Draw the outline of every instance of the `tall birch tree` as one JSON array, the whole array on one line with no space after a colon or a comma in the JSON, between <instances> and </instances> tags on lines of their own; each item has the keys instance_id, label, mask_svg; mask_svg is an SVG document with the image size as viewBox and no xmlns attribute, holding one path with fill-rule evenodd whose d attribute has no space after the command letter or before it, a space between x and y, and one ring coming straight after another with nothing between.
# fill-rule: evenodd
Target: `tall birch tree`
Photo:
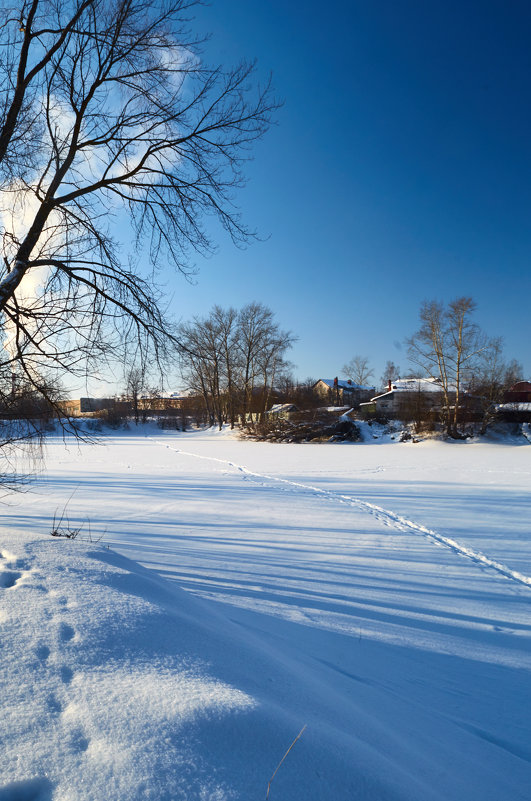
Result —
<instances>
[{"instance_id":1,"label":"tall birch tree","mask_svg":"<svg viewBox=\"0 0 531 801\"><path fill-rule=\"evenodd\" d=\"M472 298L464 296L451 301L446 307L438 301L427 301L422 304L420 311L420 329L407 341L410 361L419 366L426 374L439 382L444 400L443 413L448 436L459 436L460 407L464 387L469 384L474 373L478 368L480 357L485 354L491 343L473 319L476 304Z\"/></svg>"}]
</instances>

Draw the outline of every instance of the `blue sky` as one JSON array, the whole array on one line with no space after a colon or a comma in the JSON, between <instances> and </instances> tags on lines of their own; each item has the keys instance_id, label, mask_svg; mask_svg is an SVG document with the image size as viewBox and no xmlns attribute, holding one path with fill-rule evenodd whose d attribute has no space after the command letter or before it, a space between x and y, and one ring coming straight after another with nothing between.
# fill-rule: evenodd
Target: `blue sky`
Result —
<instances>
[{"instance_id":1,"label":"blue sky","mask_svg":"<svg viewBox=\"0 0 531 801\"><path fill-rule=\"evenodd\" d=\"M195 260L199 273L193 286L180 277L171 279L172 311L181 320L207 313L213 304L240 306L255 299L273 308L282 327L291 329L300 338L291 353L297 378L341 375L341 366L355 354L367 355L378 379L388 358L407 370L404 339L417 329L419 305L426 299L448 300L470 294L478 304L476 319L488 334L504 336L506 358L517 358L531 378L530 320L531 188L531 3L461 0L330 0L326 3L274 0L214 0L197 11L196 29L213 33L206 56L225 65L257 57L260 76L272 71L277 94L284 101L275 126L256 147L247 171L249 185L236 196L246 222L257 229L264 240L238 251L219 230L211 229L219 246L212 258Z\"/></svg>"}]
</instances>

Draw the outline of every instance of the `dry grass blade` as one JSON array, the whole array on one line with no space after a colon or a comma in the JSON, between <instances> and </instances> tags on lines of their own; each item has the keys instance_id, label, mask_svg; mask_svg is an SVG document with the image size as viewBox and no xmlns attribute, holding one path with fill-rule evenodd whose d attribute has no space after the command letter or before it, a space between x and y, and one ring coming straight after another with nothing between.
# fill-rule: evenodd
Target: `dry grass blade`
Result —
<instances>
[{"instance_id":1,"label":"dry grass blade","mask_svg":"<svg viewBox=\"0 0 531 801\"><path fill-rule=\"evenodd\" d=\"M296 742L300 739L303 733L307 727L306 723L294 739L289 747L278 764L268 783L266 795L265 799L268 801L271 786L272 782L281 766L294 746Z\"/></svg>"}]
</instances>

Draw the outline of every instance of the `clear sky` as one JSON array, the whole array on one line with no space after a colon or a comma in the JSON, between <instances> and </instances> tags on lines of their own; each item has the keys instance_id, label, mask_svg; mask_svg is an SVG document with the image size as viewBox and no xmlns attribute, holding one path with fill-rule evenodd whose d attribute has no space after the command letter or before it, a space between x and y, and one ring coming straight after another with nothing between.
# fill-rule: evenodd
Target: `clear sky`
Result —
<instances>
[{"instance_id":1,"label":"clear sky","mask_svg":"<svg viewBox=\"0 0 531 801\"><path fill-rule=\"evenodd\" d=\"M213 33L207 51L209 59L227 64L257 57L259 74L272 72L277 94L284 102L275 126L255 149L247 187L237 195L246 223L257 228L264 240L239 251L213 228L219 247L211 259L196 259L199 274L193 286L176 276L171 282L172 310L179 319L206 314L213 304L240 306L255 299L273 308L282 327L291 329L300 339L291 352L297 378L341 376L341 366L355 354L367 355L378 379L388 358L407 370L404 339L417 329L419 304L426 299L448 300L470 294L478 304L477 320L488 334L504 336L506 358L517 358L531 378L531 104L531 3L527 0L331 0L214 0L197 11L196 29Z\"/></svg>"}]
</instances>

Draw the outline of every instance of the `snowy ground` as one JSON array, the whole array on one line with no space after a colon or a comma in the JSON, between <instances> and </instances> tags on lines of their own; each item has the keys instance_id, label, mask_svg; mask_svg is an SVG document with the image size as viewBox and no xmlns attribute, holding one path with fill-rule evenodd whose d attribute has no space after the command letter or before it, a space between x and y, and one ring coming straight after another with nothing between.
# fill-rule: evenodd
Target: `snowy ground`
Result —
<instances>
[{"instance_id":1,"label":"snowy ground","mask_svg":"<svg viewBox=\"0 0 531 801\"><path fill-rule=\"evenodd\" d=\"M527 442L467 443L373 441L367 426L363 445L280 445L239 441L226 433L172 434L141 426L97 444L77 446L56 436L48 439L46 467L28 493L7 499L0 542L0 625L4 711L0 742L3 758L0 801L211 801L264 799L273 769L304 724L308 725L271 784L270 801L443 801L527 801L531 784L531 725L528 709L531 687L531 446ZM67 504L68 520L101 544L49 538L53 516Z\"/></svg>"}]
</instances>

